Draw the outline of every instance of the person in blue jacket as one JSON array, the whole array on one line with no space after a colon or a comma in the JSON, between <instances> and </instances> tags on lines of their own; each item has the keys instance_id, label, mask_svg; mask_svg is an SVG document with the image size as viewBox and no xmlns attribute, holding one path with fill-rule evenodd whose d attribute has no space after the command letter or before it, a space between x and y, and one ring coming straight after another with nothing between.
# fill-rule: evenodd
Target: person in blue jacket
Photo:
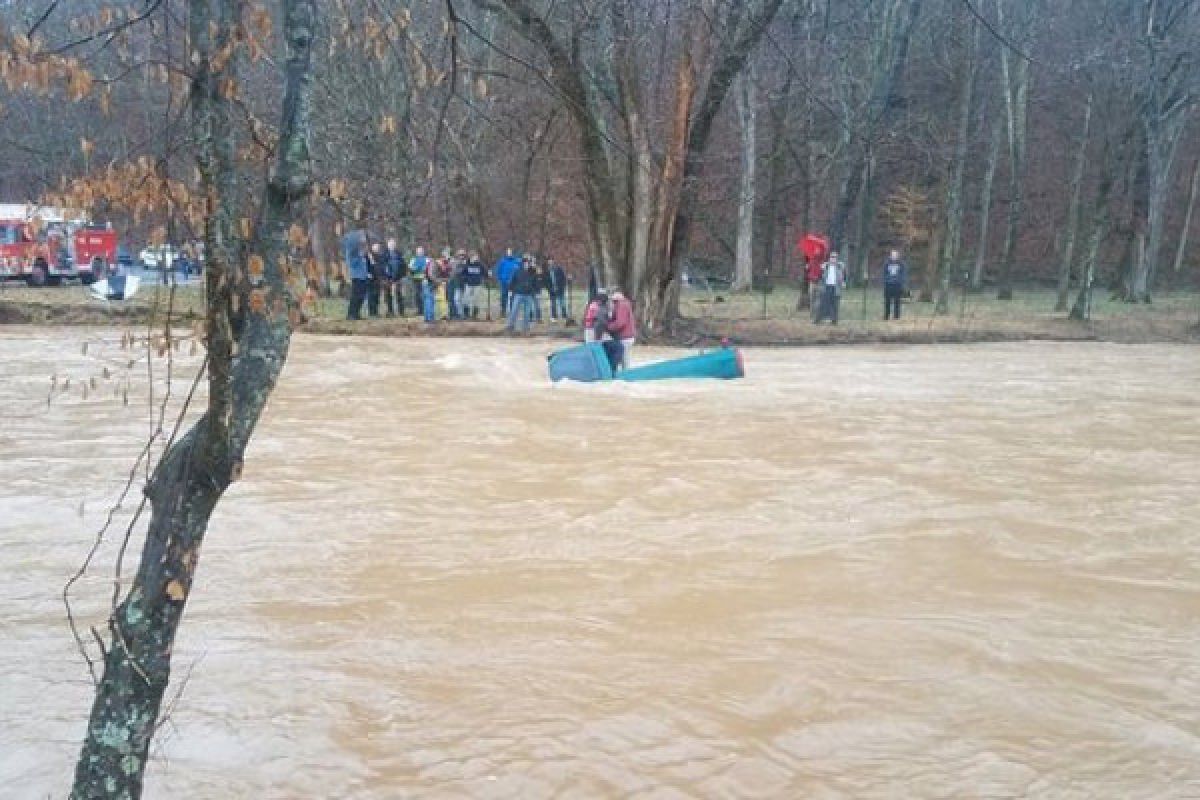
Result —
<instances>
[{"instance_id":1,"label":"person in blue jacket","mask_svg":"<svg viewBox=\"0 0 1200 800\"><path fill-rule=\"evenodd\" d=\"M902 259L899 250L892 250L882 269L883 279L885 312L884 317L885 322L893 317L898 321L901 316L901 307L902 299L907 283L907 266Z\"/></svg>"},{"instance_id":2,"label":"person in blue jacket","mask_svg":"<svg viewBox=\"0 0 1200 800\"><path fill-rule=\"evenodd\" d=\"M513 279L521 268L521 258L515 255L512 248L508 248L504 257L498 261L493 271L494 276L500 288L502 317L508 315L511 300L510 287Z\"/></svg>"},{"instance_id":3,"label":"person in blue jacket","mask_svg":"<svg viewBox=\"0 0 1200 800\"><path fill-rule=\"evenodd\" d=\"M370 280L370 275L367 254L367 235L365 229L360 228L347 232L341 239L342 254L346 264L351 286L347 316L348 320L361 320L362 306L367 297Z\"/></svg>"}]
</instances>

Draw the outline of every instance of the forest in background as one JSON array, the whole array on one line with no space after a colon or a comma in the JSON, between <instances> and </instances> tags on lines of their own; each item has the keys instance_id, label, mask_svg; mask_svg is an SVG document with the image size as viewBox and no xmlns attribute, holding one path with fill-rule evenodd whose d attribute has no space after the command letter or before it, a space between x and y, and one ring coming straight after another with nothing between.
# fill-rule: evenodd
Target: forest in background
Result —
<instances>
[{"instance_id":1,"label":"forest in background","mask_svg":"<svg viewBox=\"0 0 1200 800\"><path fill-rule=\"evenodd\" d=\"M952 286L1010 294L1014 282L1057 286L1061 311L1089 281L1134 301L1149 301L1155 289L1193 284L1197 249L1189 238L1200 156L1196 126L1198 3L1193 0L1098 0L1084 4L1038 0L607 0L565 3L542 0L452 0L414 4L382 0L320 0L313 128L316 193L309 217L314 271L325 280L339 273L336 234L364 213L371 228L409 245L477 247L493 257L508 246L556 257L578 271L597 263L610 283L634 288L649 326L662 325L677 307L681 270L728 276L738 288L795 274L795 240L807 230L831 235L860 279L894 246L906 251L918 293L944 306ZM0 197L9 202L56 199L89 206L97 218L113 220L127 242L198 239L186 43L188 3L173 0L103 3L90 0L48 0L47 4L9 3L3 8L6 50L0 131L8 155L0 166ZM233 135L246 174L262 174L274 152L272 104L281 84L278 8L243 3L241 27L228 57L246 61L241 83L223 88L238 107ZM68 61L66 78L12 68L23 47L34 58L52 53Z\"/></svg>"}]
</instances>

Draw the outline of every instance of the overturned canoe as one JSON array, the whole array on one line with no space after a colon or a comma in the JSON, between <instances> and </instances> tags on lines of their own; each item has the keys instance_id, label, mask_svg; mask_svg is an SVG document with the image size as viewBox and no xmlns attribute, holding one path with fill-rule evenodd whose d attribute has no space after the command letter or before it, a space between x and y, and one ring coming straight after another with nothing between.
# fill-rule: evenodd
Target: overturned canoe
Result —
<instances>
[{"instance_id":1,"label":"overturned canoe","mask_svg":"<svg viewBox=\"0 0 1200 800\"><path fill-rule=\"evenodd\" d=\"M567 380L589 382L620 380L631 382L689 378L732 379L744 377L744 367L740 351L734 348L722 348L699 354L645 365L614 373L602 345L598 343L590 343L558 351L549 357L549 374L552 381Z\"/></svg>"}]
</instances>

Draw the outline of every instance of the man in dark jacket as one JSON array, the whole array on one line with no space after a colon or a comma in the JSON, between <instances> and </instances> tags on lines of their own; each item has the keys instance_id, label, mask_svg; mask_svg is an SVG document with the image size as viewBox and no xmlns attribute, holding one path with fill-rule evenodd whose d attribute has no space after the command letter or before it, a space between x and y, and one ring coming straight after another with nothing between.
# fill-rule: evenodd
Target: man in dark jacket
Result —
<instances>
[{"instance_id":1,"label":"man in dark jacket","mask_svg":"<svg viewBox=\"0 0 1200 800\"><path fill-rule=\"evenodd\" d=\"M402 288L404 281L407 277L408 269L407 263L394 238L388 238L385 255L387 264L387 278L389 285L386 298L388 316L393 316L397 308L401 317L405 316L405 305L404 292Z\"/></svg>"},{"instance_id":2,"label":"man in dark jacket","mask_svg":"<svg viewBox=\"0 0 1200 800\"><path fill-rule=\"evenodd\" d=\"M882 269L885 307L885 322L893 317L898 321L901 316L901 307L902 299L907 283L907 268L898 250L892 250Z\"/></svg>"},{"instance_id":3,"label":"man in dark jacket","mask_svg":"<svg viewBox=\"0 0 1200 800\"><path fill-rule=\"evenodd\" d=\"M558 262L553 260L550 262L549 277L550 312L551 319L561 319L565 321L569 316L566 305L567 277L565 270Z\"/></svg>"},{"instance_id":4,"label":"man in dark jacket","mask_svg":"<svg viewBox=\"0 0 1200 800\"><path fill-rule=\"evenodd\" d=\"M368 256L368 291L366 300L369 317L378 317L380 296L386 283L385 273L387 268L386 259L381 241L373 241L370 245Z\"/></svg>"},{"instance_id":5,"label":"man in dark jacket","mask_svg":"<svg viewBox=\"0 0 1200 800\"><path fill-rule=\"evenodd\" d=\"M361 319L361 311L363 303L367 296L369 280L369 271L367 255L367 236L365 230L359 228L348 232L341 239L342 254L346 265L347 274L351 283L351 288L347 316L348 321Z\"/></svg>"},{"instance_id":6,"label":"man in dark jacket","mask_svg":"<svg viewBox=\"0 0 1200 800\"><path fill-rule=\"evenodd\" d=\"M469 257L460 268L460 279L463 286L462 291L462 310L464 318L475 320L479 318L480 311L483 306L483 289L487 271L480 259L478 252L472 251Z\"/></svg>"},{"instance_id":7,"label":"man in dark jacket","mask_svg":"<svg viewBox=\"0 0 1200 800\"><path fill-rule=\"evenodd\" d=\"M516 329L518 316L521 318L520 330L526 333L534 316L534 296L538 286L538 278L536 270L533 264L529 259L525 259L523 266L514 275L510 285L511 298L506 329L510 333Z\"/></svg>"}]
</instances>

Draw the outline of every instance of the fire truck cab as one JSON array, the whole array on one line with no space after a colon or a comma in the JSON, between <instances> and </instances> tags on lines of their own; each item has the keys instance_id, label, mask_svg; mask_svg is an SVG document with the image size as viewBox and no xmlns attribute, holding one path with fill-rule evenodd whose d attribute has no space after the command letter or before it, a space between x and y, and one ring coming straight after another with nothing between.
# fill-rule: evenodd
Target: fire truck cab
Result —
<instances>
[{"instance_id":1,"label":"fire truck cab","mask_svg":"<svg viewBox=\"0 0 1200 800\"><path fill-rule=\"evenodd\" d=\"M117 258L117 236L110 226L90 224L84 215L51 207L42 207L19 204L0 204L0 280L21 279L31 286L58 285L65 279L77 278L85 285L107 277Z\"/></svg>"}]
</instances>

